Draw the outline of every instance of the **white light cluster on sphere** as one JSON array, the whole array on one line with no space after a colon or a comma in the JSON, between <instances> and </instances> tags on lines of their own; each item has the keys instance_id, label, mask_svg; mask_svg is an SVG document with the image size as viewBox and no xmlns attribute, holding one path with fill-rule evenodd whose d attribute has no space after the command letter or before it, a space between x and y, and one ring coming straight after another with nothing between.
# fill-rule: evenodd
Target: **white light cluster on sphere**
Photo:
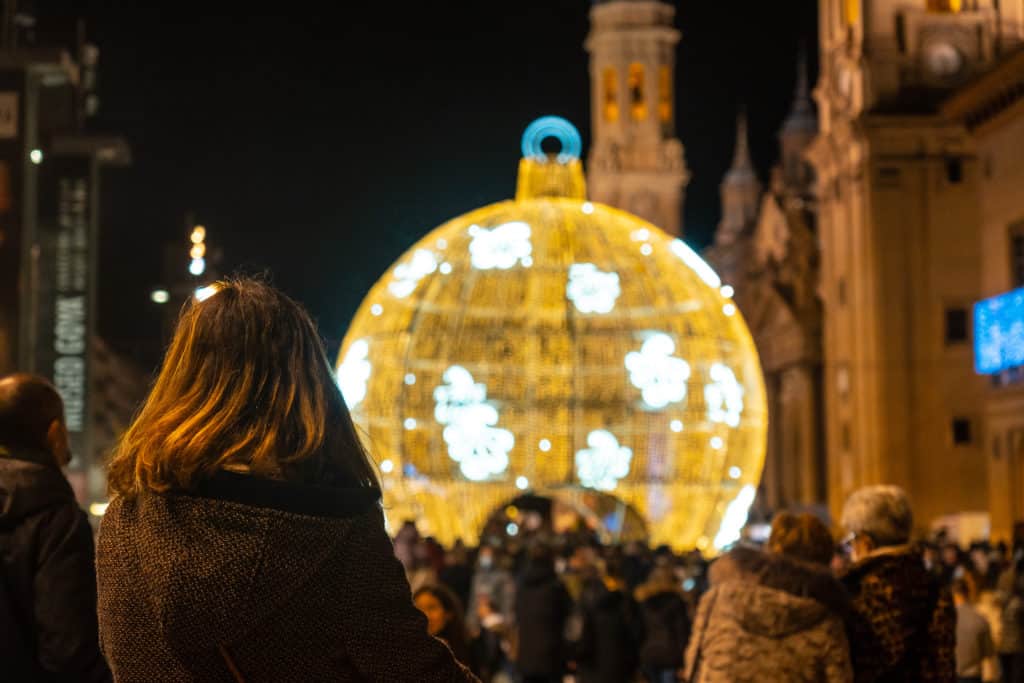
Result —
<instances>
[{"instance_id":1,"label":"white light cluster on sphere","mask_svg":"<svg viewBox=\"0 0 1024 683\"><path fill-rule=\"evenodd\" d=\"M726 424L732 427L738 427L743 407L743 388L739 383L732 369L721 363L713 363L710 369L710 376L711 382L706 385L704 390L708 419L713 422Z\"/></svg>"},{"instance_id":2,"label":"white light cluster on sphere","mask_svg":"<svg viewBox=\"0 0 1024 683\"><path fill-rule=\"evenodd\" d=\"M724 515L718 532L713 542L715 548L721 550L740 540L742 530L747 521L750 508L754 501L756 492L754 486L746 484L729 504Z\"/></svg>"},{"instance_id":3,"label":"white light cluster on sphere","mask_svg":"<svg viewBox=\"0 0 1024 683\"><path fill-rule=\"evenodd\" d=\"M595 430L590 432L587 438L588 448L579 450L575 457L575 466L577 478L583 486L606 491L615 489L619 480L629 474L632 450L619 444L615 436L607 430Z\"/></svg>"},{"instance_id":4,"label":"white light cluster on sphere","mask_svg":"<svg viewBox=\"0 0 1024 683\"><path fill-rule=\"evenodd\" d=\"M393 273L394 278L387 288L396 298L403 298L411 294L422 279L436 271L438 264L437 260L433 253L425 249L417 249L407 261L396 266Z\"/></svg>"},{"instance_id":5,"label":"white light cluster on sphere","mask_svg":"<svg viewBox=\"0 0 1024 683\"><path fill-rule=\"evenodd\" d=\"M337 381L348 409L353 409L365 398L367 390L367 384L371 374L371 364L368 358L368 342L363 338L352 343L337 371Z\"/></svg>"},{"instance_id":6,"label":"white light cluster on sphere","mask_svg":"<svg viewBox=\"0 0 1024 683\"><path fill-rule=\"evenodd\" d=\"M721 286L721 282L720 278L708 264L682 240L677 238L671 242L670 247L673 253L683 261L688 266L707 284L712 287L717 289Z\"/></svg>"},{"instance_id":7,"label":"white light cluster on sphere","mask_svg":"<svg viewBox=\"0 0 1024 683\"><path fill-rule=\"evenodd\" d=\"M482 270L496 269L508 270L520 263L527 267L532 264L532 244L530 240L531 232L529 224L521 221L514 221L501 224L491 229L485 229L475 225L470 227L469 232L472 238L469 248L473 267Z\"/></svg>"},{"instance_id":8,"label":"white light cluster on sphere","mask_svg":"<svg viewBox=\"0 0 1024 683\"><path fill-rule=\"evenodd\" d=\"M605 272L598 269L593 263L579 263L569 266L569 277L566 288L566 296L575 306L578 311L585 314L590 313L606 314L612 311L621 292L619 275L614 272Z\"/></svg>"},{"instance_id":9,"label":"white light cluster on sphere","mask_svg":"<svg viewBox=\"0 0 1024 683\"><path fill-rule=\"evenodd\" d=\"M641 391L644 404L651 409L662 409L670 403L681 402L686 398L687 382L690 376L690 366L685 360L671 355L675 350L675 342L665 333L654 333L649 336L643 344L640 351L628 352L625 358L625 367L629 370L631 383Z\"/></svg>"},{"instance_id":10,"label":"white light cluster on sphere","mask_svg":"<svg viewBox=\"0 0 1024 683\"><path fill-rule=\"evenodd\" d=\"M515 439L511 431L496 427L499 417L497 409L486 402L487 392L485 384L475 382L470 372L458 365L453 365L446 370L443 377L445 383L434 390L435 408L435 418L439 424L444 425L443 437L448 447L449 456L459 464L462 475L473 481L481 481L505 471L509 463L508 453L514 447Z\"/></svg>"}]
</instances>

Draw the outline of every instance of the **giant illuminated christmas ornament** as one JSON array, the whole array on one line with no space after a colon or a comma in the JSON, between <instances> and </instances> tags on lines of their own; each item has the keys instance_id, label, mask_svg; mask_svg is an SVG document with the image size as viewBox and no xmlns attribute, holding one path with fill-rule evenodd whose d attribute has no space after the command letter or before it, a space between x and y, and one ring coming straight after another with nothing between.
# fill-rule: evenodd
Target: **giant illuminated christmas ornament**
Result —
<instances>
[{"instance_id":1,"label":"giant illuminated christmas ornament","mask_svg":"<svg viewBox=\"0 0 1024 683\"><path fill-rule=\"evenodd\" d=\"M759 360L747 327L716 273L687 245L631 214L586 200L578 132L564 120L546 116L525 131L516 197L457 217L434 230L407 251L373 287L358 310L340 350L336 374L345 399L380 466L390 524L416 518L421 530L445 542L476 540L485 521L524 492L577 502L615 497L633 518L645 520L650 542L713 552L738 539L764 463L767 412ZM625 515L610 513L597 521L611 539L620 536ZM559 155L544 154L539 143L554 136L563 144Z\"/></svg>"}]
</instances>

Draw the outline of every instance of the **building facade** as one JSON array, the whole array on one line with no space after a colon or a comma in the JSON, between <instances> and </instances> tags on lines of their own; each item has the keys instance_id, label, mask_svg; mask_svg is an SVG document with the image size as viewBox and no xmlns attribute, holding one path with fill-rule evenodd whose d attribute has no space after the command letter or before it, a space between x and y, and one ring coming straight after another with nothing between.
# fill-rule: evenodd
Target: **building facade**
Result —
<instances>
[{"instance_id":1,"label":"building facade","mask_svg":"<svg viewBox=\"0 0 1024 683\"><path fill-rule=\"evenodd\" d=\"M960 91L943 105L942 113L945 117L962 125L970 134L982 177L978 201L981 273L980 296L1006 298L1009 292L1019 292L1024 299L1024 216L1024 202L1021 191L1024 185L1024 51L1019 51L993 70ZM1021 537L1024 518L1024 371L1020 359L1024 352L1024 306L1019 306L1004 320L1000 334L1006 361L999 364L1003 368L988 377L983 391L981 441L988 464L988 480L992 533L999 538ZM986 336L980 320L974 326L977 335ZM985 340L975 339L976 355L981 352L979 346Z\"/></svg>"},{"instance_id":2,"label":"building facade","mask_svg":"<svg viewBox=\"0 0 1024 683\"><path fill-rule=\"evenodd\" d=\"M714 243L703 254L725 281L735 289L735 299L751 330L761 358L770 415L767 454L757 507L766 515L783 508L815 508L825 499L824 412L822 402L821 302L818 296L818 256L813 174L803 157L818 128L809 95L805 62L801 59L793 105L779 132L780 163L772 169L769 187L763 191L749 156L745 117L740 115L733 164L721 183L722 215Z\"/></svg>"},{"instance_id":3,"label":"building facade","mask_svg":"<svg viewBox=\"0 0 1024 683\"><path fill-rule=\"evenodd\" d=\"M680 36L673 24L675 7L656 0L615 0L608 2L595 2L590 12L591 30L586 40L586 48L590 54L591 100L593 140L588 161L588 188L591 199L635 213L673 235L682 235L682 212L687 175L683 147L675 132L674 94L676 49Z\"/></svg>"},{"instance_id":4,"label":"building facade","mask_svg":"<svg viewBox=\"0 0 1024 683\"><path fill-rule=\"evenodd\" d=\"M820 76L815 95L819 106L820 132L807 153L816 171L821 268L820 291L824 306L824 388L828 499L834 512L853 489L869 483L890 482L906 487L914 500L919 527L957 515L990 512L996 506L983 445L985 382L973 371L970 326L971 305L984 290L983 243L980 239L985 191L991 184L975 133L942 105L1017 50L1024 35L1024 0L920 0L821 0L819 6Z\"/></svg>"},{"instance_id":5,"label":"building facade","mask_svg":"<svg viewBox=\"0 0 1024 683\"><path fill-rule=\"evenodd\" d=\"M32 32L21 30L36 23L11 0L3 4L0 41L0 375L15 371L33 372L51 379L63 398L72 454L69 477L83 502L101 497L104 488L93 467L94 393L92 386L95 361L96 297L100 219L100 181L103 167L129 163L129 151L123 139L85 135L85 121L98 105L94 91L98 50L80 38L77 44L50 47L33 45Z\"/></svg>"}]
</instances>

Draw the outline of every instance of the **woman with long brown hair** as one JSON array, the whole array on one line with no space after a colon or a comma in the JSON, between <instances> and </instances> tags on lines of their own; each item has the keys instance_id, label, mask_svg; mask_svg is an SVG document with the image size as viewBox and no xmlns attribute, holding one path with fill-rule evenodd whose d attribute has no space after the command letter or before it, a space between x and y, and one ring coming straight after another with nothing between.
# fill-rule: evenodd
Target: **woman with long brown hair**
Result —
<instances>
[{"instance_id":1,"label":"woman with long brown hair","mask_svg":"<svg viewBox=\"0 0 1024 683\"><path fill-rule=\"evenodd\" d=\"M117 681L191 680L208 681L474 681L442 642L427 635L425 618L412 604L409 588L385 530L375 469L360 443L311 318L297 303L263 282L250 279L224 280L185 307L153 390L113 455L109 469L110 503L100 529L97 562L101 645Z\"/></svg>"}]
</instances>

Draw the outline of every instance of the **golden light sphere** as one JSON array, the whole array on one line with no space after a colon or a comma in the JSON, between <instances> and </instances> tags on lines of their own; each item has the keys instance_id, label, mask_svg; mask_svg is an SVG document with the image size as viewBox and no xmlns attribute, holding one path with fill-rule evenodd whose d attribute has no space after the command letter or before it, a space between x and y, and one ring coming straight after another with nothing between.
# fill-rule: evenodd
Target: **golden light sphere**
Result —
<instances>
[{"instance_id":1,"label":"golden light sphere","mask_svg":"<svg viewBox=\"0 0 1024 683\"><path fill-rule=\"evenodd\" d=\"M393 529L409 518L443 543L476 541L486 520L526 492L585 500L588 490L616 498L646 521L649 542L712 553L737 539L752 501L764 461L767 415L761 368L749 331L718 276L685 244L632 214L585 200L583 175L578 160L526 158L521 162L517 197L464 214L436 228L405 253L373 286L354 318L339 352L337 378L355 421L380 466L386 514ZM614 511L605 518L602 530L614 541L623 531Z\"/></svg>"}]
</instances>

